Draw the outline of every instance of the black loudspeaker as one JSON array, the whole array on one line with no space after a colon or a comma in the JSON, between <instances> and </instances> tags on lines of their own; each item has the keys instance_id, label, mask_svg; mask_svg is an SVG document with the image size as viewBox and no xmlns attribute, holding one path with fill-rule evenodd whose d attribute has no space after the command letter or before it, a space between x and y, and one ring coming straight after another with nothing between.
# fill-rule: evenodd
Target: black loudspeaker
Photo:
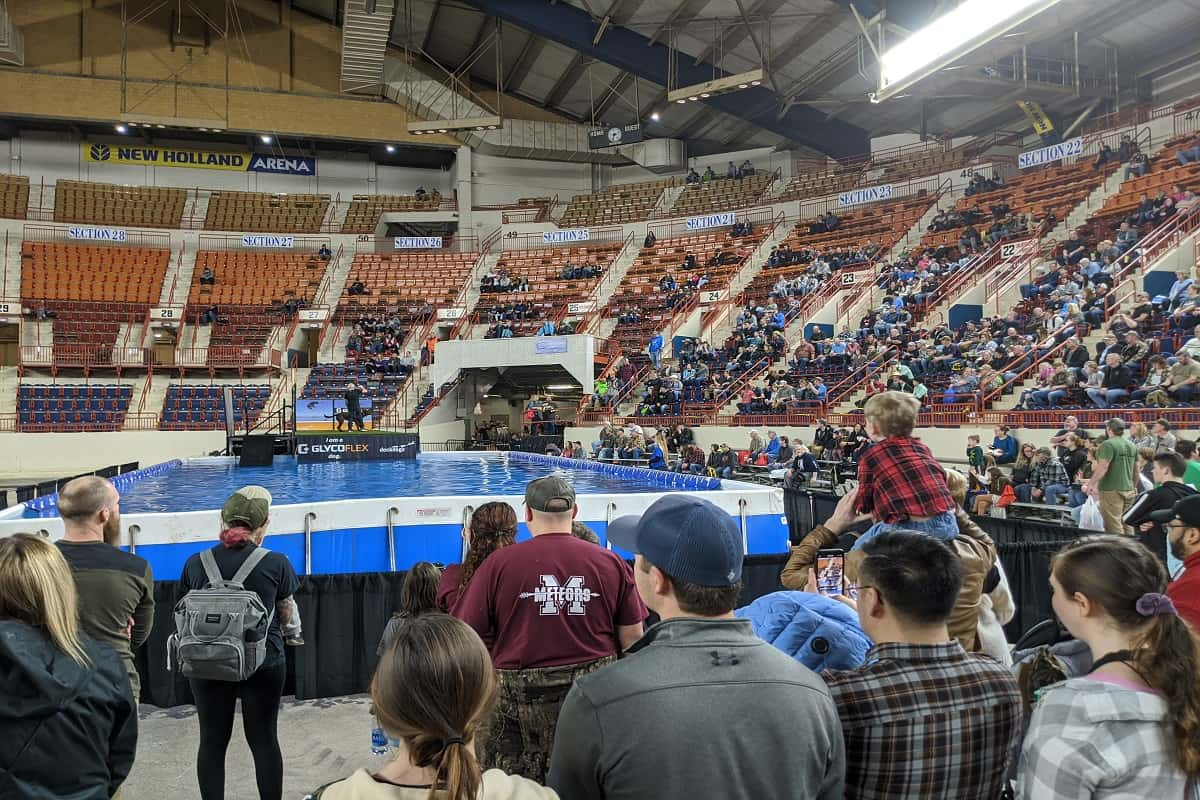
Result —
<instances>
[{"instance_id":1,"label":"black loudspeaker","mask_svg":"<svg viewBox=\"0 0 1200 800\"><path fill-rule=\"evenodd\" d=\"M239 463L239 467L253 467L272 466L274 457L274 437L270 435L249 435L243 440Z\"/></svg>"}]
</instances>

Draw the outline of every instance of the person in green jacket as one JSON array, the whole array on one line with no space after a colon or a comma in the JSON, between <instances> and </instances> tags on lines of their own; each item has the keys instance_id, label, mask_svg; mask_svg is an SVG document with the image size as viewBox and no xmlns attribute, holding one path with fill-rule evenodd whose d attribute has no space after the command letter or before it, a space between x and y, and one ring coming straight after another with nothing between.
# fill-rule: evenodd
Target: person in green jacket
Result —
<instances>
[{"instance_id":1,"label":"person in green jacket","mask_svg":"<svg viewBox=\"0 0 1200 800\"><path fill-rule=\"evenodd\" d=\"M1132 506L1136 494L1137 448L1124 434L1126 427L1124 421L1119 418L1112 418L1106 424L1107 437L1098 447L1095 454L1096 465L1088 483L1089 493L1098 498L1106 533L1121 535L1125 533L1123 518Z\"/></svg>"}]
</instances>

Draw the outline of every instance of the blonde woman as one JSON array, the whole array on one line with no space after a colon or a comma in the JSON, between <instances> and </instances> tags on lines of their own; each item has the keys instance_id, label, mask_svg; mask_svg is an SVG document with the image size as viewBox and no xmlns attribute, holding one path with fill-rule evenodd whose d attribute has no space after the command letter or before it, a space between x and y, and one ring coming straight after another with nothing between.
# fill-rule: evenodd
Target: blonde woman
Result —
<instances>
[{"instance_id":1,"label":"blonde woman","mask_svg":"<svg viewBox=\"0 0 1200 800\"><path fill-rule=\"evenodd\" d=\"M0 538L0 732L0 797L41 797L110 798L116 794L133 764L137 739L137 721L128 674L117 652L84 635L78 628L76 587L69 567L59 550L47 540L29 533Z\"/></svg>"}]
</instances>

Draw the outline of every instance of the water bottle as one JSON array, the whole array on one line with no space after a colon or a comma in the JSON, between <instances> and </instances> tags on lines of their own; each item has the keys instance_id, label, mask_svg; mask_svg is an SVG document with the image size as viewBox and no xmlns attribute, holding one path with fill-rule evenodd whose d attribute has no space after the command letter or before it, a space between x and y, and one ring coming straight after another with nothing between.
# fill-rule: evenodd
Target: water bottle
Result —
<instances>
[{"instance_id":1,"label":"water bottle","mask_svg":"<svg viewBox=\"0 0 1200 800\"><path fill-rule=\"evenodd\" d=\"M387 754L389 745L388 738L383 729L377 723L373 728L371 734L371 751L373 755L380 756Z\"/></svg>"}]
</instances>

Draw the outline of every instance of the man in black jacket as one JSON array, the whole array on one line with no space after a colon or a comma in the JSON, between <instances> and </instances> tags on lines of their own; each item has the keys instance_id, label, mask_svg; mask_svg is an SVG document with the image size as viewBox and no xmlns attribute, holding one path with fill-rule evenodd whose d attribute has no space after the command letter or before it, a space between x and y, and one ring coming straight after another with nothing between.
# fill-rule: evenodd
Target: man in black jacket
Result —
<instances>
[{"instance_id":1,"label":"man in black jacket","mask_svg":"<svg viewBox=\"0 0 1200 800\"><path fill-rule=\"evenodd\" d=\"M1103 376L1100 388L1087 389L1086 393L1097 408L1108 409L1113 403L1129 397L1128 388L1133 379L1131 370L1121 362L1121 357L1119 353L1110 351L1105 359L1105 365L1101 369Z\"/></svg>"}]
</instances>

